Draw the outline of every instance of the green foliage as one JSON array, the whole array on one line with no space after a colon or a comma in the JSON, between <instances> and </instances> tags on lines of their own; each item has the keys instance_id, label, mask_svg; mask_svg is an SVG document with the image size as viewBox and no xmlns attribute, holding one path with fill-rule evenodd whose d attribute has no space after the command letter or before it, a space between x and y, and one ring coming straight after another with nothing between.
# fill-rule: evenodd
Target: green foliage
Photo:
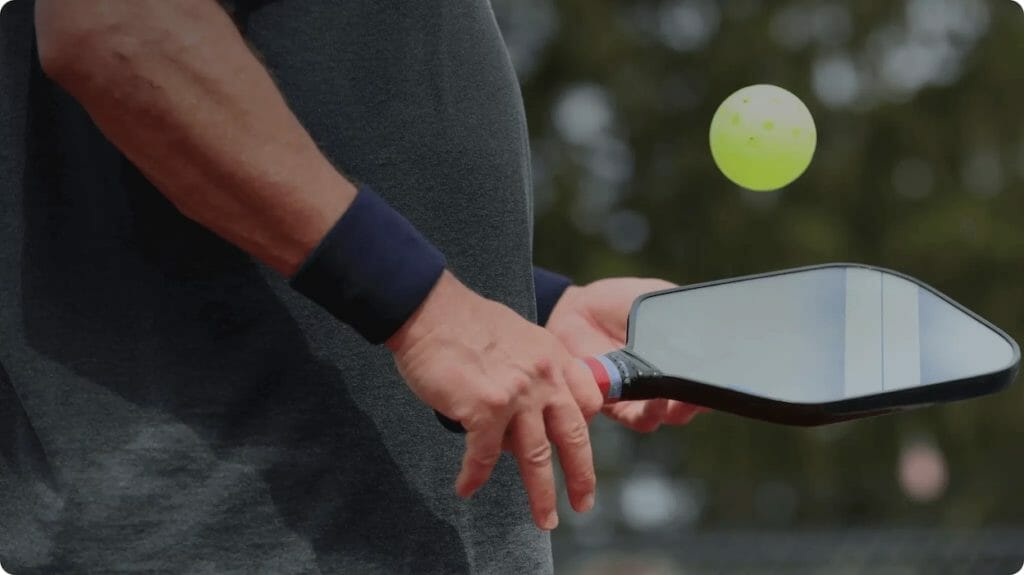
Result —
<instances>
[{"instance_id":1,"label":"green foliage","mask_svg":"<svg viewBox=\"0 0 1024 575\"><path fill-rule=\"evenodd\" d=\"M494 2L510 45L516 49L518 10L545 15L553 32L517 58L534 145L537 195L536 262L586 281L609 275L653 276L689 283L831 261L864 262L903 271L926 281L1024 340L1024 124L1019 111L1024 99L1024 17L1011 2L774 1L672 2L604 0L557 0L550 2ZM680 476L697 478L708 490L700 525L766 525L753 500L759 485L775 480L793 486L799 497L791 525L903 525L977 527L1024 522L1023 384L995 397L819 431L787 429L723 415L704 416L688 428L626 439L634 455L606 474L606 486L638 464L646 447L678 459L658 462ZM793 91L807 103L817 122L820 148L804 177L780 192L760 194L739 190L718 172L709 153L707 130L716 106L734 90L753 83L773 83ZM916 436L930 439L946 454L951 482L943 499L927 504L911 503L899 488L897 466L902 445ZM565 132L562 106L571 106L591 125L590 141ZM948 54L936 68L945 79L911 82L930 66L927 55ZM849 80L844 63L856 70L859 96L828 91ZM686 30L688 18L704 10L707 34ZM594 101L607 103L611 115L603 122L585 111ZM967 10L948 15L946 30L921 10ZM601 174L603 166L624 163L627 176ZM622 213L632 214L624 231L607 228ZM627 249L616 249L615 233L627 233ZM820 31L801 41L800 23ZM820 13L818 24L794 15ZM831 62L834 74L814 78ZM565 100L583 86L585 97ZM672 7L679 17L673 38Z\"/></svg>"}]
</instances>

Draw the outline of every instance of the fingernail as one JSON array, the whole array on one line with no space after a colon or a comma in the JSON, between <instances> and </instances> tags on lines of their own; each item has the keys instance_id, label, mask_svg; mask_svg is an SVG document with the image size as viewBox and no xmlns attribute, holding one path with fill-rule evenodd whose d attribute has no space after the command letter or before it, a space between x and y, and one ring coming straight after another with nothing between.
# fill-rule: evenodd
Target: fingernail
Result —
<instances>
[{"instance_id":1,"label":"fingernail","mask_svg":"<svg viewBox=\"0 0 1024 575\"><path fill-rule=\"evenodd\" d=\"M553 530L557 527L559 522L558 515L556 511L552 511L547 517L543 523L543 529L548 530Z\"/></svg>"},{"instance_id":2,"label":"fingernail","mask_svg":"<svg viewBox=\"0 0 1024 575\"><path fill-rule=\"evenodd\" d=\"M595 502L595 497L594 493L589 493L585 495L581 503L581 512L588 512L594 508Z\"/></svg>"}]
</instances>

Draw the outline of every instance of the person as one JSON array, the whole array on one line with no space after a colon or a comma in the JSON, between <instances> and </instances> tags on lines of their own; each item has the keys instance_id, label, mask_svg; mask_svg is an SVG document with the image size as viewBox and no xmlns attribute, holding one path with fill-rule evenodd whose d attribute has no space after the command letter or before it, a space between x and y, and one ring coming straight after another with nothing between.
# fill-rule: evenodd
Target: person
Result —
<instances>
[{"instance_id":1,"label":"person","mask_svg":"<svg viewBox=\"0 0 1024 575\"><path fill-rule=\"evenodd\" d=\"M657 279L619 278L578 287L556 274L533 268L529 151L520 91L488 1L395 2L154 0L16 0L4 8L0 30L0 162L5 184L0 195L0 355L4 426L0 439L0 562L13 573L540 573L552 571L549 531L558 525L552 443L557 450L571 506L582 513L593 506L596 486L587 422L602 409L602 399L585 367L575 359L621 346L629 303L640 293L671 285ZM697 408L660 400L605 408L605 414L640 432L691 419ZM464 425L465 437L443 430L430 408Z\"/></svg>"}]
</instances>

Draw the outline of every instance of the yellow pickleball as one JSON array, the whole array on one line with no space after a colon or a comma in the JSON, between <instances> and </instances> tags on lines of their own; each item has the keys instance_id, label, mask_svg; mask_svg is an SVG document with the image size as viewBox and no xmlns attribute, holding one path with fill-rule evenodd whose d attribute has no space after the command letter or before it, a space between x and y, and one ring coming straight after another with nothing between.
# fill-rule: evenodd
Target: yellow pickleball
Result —
<instances>
[{"instance_id":1,"label":"yellow pickleball","mask_svg":"<svg viewBox=\"0 0 1024 575\"><path fill-rule=\"evenodd\" d=\"M719 107L712 120L710 130L710 147L715 163L728 179L740 186L755 191L770 191L782 188L796 180L809 166L815 151L817 135L813 118L805 104L795 95L780 87L762 84L746 87L729 96Z\"/></svg>"}]
</instances>

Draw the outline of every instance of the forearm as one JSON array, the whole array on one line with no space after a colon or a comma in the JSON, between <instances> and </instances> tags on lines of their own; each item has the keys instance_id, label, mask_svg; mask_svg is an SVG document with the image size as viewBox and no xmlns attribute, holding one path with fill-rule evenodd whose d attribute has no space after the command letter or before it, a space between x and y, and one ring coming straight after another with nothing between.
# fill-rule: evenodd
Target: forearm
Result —
<instances>
[{"instance_id":1,"label":"forearm","mask_svg":"<svg viewBox=\"0 0 1024 575\"><path fill-rule=\"evenodd\" d=\"M87 2L37 0L36 23L41 62L49 75L82 104L102 131L180 211L289 277L351 203L357 190L326 159L287 106L268 73L246 45L230 18L214 0L91 0Z\"/></svg>"}]
</instances>

